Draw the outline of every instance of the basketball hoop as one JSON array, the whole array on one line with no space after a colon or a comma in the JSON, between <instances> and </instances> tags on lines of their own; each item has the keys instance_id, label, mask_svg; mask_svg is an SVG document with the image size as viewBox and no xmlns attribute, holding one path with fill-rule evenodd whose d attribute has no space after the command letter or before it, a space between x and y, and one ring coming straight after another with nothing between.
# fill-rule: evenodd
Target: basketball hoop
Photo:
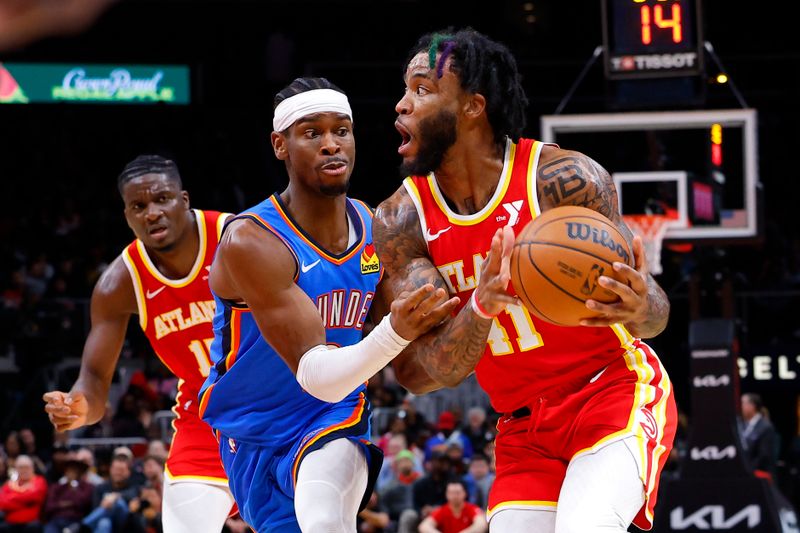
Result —
<instances>
[{"instance_id":1,"label":"basketball hoop","mask_svg":"<svg viewBox=\"0 0 800 533\"><path fill-rule=\"evenodd\" d=\"M661 252L662 244L665 234L671 223L674 219L668 215L654 214L633 214L631 215L623 215L623 219L634 234L640 235L642 239L650 273L654 275L662 274L663 270L661 263Z\"/></svg>"}]
</instances>

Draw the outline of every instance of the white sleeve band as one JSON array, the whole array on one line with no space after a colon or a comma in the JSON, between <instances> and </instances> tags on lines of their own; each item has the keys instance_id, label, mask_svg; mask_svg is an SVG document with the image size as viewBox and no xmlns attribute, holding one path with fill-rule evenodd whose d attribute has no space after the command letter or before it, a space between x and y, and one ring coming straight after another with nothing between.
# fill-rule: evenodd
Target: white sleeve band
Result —
<instances>
[{"instance_id":1,"label":"white sleeve band","mask_svg":"<svg viewBox=\"0 0 800 533\"><path fill-rule=\"evenodd\" d=\"M366 337L356 344L337 348L331 348L325 345L316 345L300 357L296 378L302 388L320 400L333 403L340 401L383 368L410 343L395 332L387 315Z\"/></svg>"}]
</instances>

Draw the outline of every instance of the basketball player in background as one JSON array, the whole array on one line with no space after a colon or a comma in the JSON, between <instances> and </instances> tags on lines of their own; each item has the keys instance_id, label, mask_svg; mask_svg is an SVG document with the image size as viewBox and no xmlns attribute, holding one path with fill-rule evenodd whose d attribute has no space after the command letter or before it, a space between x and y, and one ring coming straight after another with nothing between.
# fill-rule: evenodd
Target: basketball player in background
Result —
<instances>
[{"instance_id":1,"label":"basketball player in background","mask_svg":"<svg viewBox=\"0 0 800 533\"><path fill-rule=\"evenodd\" d=\"M179 379L174 422L175 431L166 463L162 515L164 533L220 532L234 504L211 428L198 417L197 394L211 367L208 352L213 337L212 322L214 305L207 279L226 214L190 208L188 192L184 190L177 166L173 161L154 155L142 155L130 162L118 177L118 187L124 202L125 217L136 238L107 268L96 284L91 300L91 329L84 348L79 377L69 392L53 391L44 394L45 410L58 431L72 430L98 421L103 417L110 386L131 316L138 315L139 323L157 356Z\"/></svg>"},{"instance_id":2,"label":"basketball player in background","mask_svg":"<svg viewBox=\"0 0 800 533\"><path fill-rule=\"evenodd\" d=\"M289 186L235 217L226 226L214 261L209 282L216 301L212 370L200 394L201 416L215 429L232 491L245 520L258 532L355 532L357 512L367 503L383 459L379 449L370 442L370 411L365 382L390 362L409 342L450 315L459 301L427 283L397 296L389 313L378 284L383 272L372 244L371 209L346 195L355 159L352 111L344 92L324 78L297 78L275 96L271 141L276 158L285 162ZM369 312L376 325L362 341L364 323Z\"/></svg>"},{"instance_id":3,"label":"basketball player in background","mask_svg":"<svg viewBox=\"0 0 800 533\"><path fill-rule=\"evenodd\" d=\"M665 294L648 273L641 238L632 238L618 211L616 191L607 171L586 155L522 137L527 101L513 55L506 47L469 28L424 35L411 50L405 72L406 91L396 106L404 184L377 208L374 225L376 247L386 270L387 282L395 294L429 283L460 297L462 303L455 317L412 342L393 363L400 383L416 394L458 384L473 371L501 417L496 442L497 476L489 495L490 530L494 533L525 531L554 532L626 531L631 522L644 529L651 528L660 472L669 454L675 432L676 412L670 380L652 349L639 339L657 336L667 324L669 305ZM614 304L586 301L586 307L601 314L573 328L555 326L530 315L515 299L509 283L509 259L515 235L540 213L561 205L586 206L610 218L631 243L637 266L614 263L625 284L600 276L599 284L620 296Z\"/></svg>"}]
</instances>

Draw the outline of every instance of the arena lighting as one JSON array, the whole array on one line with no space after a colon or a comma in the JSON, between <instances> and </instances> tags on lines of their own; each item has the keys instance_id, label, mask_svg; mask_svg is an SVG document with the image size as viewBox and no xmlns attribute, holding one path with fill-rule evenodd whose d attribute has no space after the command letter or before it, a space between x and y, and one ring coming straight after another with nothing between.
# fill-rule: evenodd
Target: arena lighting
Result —
<instances>
[{"instance_id":1,"label":"arena lighting","mask_svg":"<svg viewBox=\"0 0 800 533\"><path fill-rule=\"evenodd\" d=\"M728 82L728 77L725 73L721 73L716 76L716 82L719 84L724 84Z\"/></svg>"},{"instance_id":2,"label":"arena lighting","mask_svg":"<svg viewBox=\"0 0 800 533\"><path fill-rule=\"evenodd\" d=\"M711 135L711 161L714 166L718 167L722 166L722 125L718 123L713 123L710 131Z\"/></svg>"}]
</instances>

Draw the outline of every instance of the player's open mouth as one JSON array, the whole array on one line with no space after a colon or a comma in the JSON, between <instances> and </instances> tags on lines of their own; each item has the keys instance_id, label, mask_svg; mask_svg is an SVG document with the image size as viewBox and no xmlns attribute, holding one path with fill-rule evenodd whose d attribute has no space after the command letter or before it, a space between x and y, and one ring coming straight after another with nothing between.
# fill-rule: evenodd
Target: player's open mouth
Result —
<instances>
[{"instance_id":1,"label":"player's open mouth","mask_svg":"<svg viewBox=\"0 0 800 533\"><path fill-rule=\"evenodd\" d=\"M158 226L158 227L151 228L147 231L151 237L160 238L164 237L165 236L167 232L167 228L162 226Z\"/></svg>"},{"instance_id":2,"label":"player's open mouth","mask_svg":"<svg viewBox=\"0 0 800 533\"><path fill-rule=\"evenodd\" d=\"M401 136L401 143L398 149L398 153L401 155L405 155L406 151L407 152L412 138L410 132L398 121L395 122L395 127Z\"/></svg>"}]
</instances>

